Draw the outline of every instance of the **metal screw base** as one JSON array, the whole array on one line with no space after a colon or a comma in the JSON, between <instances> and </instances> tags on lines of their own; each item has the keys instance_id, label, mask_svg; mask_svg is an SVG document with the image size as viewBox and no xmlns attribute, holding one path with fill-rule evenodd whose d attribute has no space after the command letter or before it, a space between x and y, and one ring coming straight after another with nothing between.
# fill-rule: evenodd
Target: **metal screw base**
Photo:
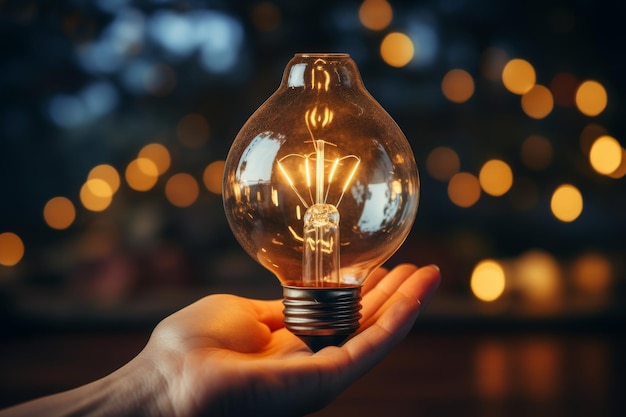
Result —
<instances>
[{"instance_id":1,"label":"metal screw base","mask_svg":"<svg viewBox=\"0 0 626 417\"><path fill-rule=\"evenodd\" d=\"M304 341L311 350L315 352L327 346L338 346L342 344L359 328L359 324L361 304L360 287L319 287L311 288L288 286L283 286L284 321L286 328Z\"/></svg>"}]
</instances>

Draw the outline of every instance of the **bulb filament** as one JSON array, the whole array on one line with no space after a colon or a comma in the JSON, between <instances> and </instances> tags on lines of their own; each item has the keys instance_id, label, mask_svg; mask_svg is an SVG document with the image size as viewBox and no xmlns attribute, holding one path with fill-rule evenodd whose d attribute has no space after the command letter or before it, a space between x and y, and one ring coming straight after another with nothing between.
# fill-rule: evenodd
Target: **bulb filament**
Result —
<instances>
[{"instance_id":1,"label":"bulb filament","mask_svg":"<svg viewBox=\"0 0 626 417\"><path fill-rule=\"evenodd\" d=\"M337 209L353 179L360 163L360 157L354 154L329 156L328 148L333 147L336 151L337 145L329 141L316 137L315 133L327 128L333 121L334 112L326 106L316 106L305 113L305 121L311 140L304 143L313 143L313 151L305 154L292 153L284 156L277 161L278 167L287 182L306 210L303 219L303 265L302 280L304 284L318 287L327 284L339 284L339 255L340 251L339 228L339 213Z\"/></svg>"}]
</instances>

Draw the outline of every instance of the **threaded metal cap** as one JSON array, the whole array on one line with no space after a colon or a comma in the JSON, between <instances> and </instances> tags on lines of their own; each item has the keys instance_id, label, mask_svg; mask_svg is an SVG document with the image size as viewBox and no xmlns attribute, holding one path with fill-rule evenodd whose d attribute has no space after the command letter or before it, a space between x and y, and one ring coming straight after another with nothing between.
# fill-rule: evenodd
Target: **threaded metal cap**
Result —
<instances>
[{"instance_id":1,"label":"threaded metal cap","mask_svg":"<svg viewBox=\"0 0 626 417\"><path fill-rule=\"evenodd\" d=\"M359 324L361 304L360 287L307 287L283 286L284 322L287 329L304 341L311 350L315 352L327 346L338 346L344 343L359 328Z\"/></svg>"}]
</instances>

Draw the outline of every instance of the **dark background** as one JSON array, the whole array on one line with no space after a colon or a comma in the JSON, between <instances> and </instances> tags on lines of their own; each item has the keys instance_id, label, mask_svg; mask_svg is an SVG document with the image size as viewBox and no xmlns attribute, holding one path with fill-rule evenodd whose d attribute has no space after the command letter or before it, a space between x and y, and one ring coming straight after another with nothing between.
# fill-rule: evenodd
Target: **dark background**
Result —
<instances>
[{"instance_id":1,"label":"dark background","mask_svg":"<svg viewBox=\"0 0 626 417\"><path fill-rule=\"evenodd\" d=\"M250 114L276 89L287 61L297 52L349 52L360 68L366 87L399 123L414 150L422 181L420 208L411 236L390 262L439 263L444 278L440 291L404 345L321 415L358 412L387 412L395 415L560 415L617 415L624 411L623 340L619 333L624 317L626 204L625 181L595 174L581 148L581 133L593 123L624 144L623 108L626 79L622 6L612 1L393 1L392 24L379 32L366 29L358 19L358 1L60 1L0 1L0 233L15 232L25 244L24 256L16 266L0 266L0 323L4 329L0 349L0 406L68 388L108 373L137 353L154 325L167 314L208 293L227 292L259 298L280 297L280 284L239 249L226 224L220 198L202 186L202 172L209 163L224 159L234 136ZM533 63L539 84L548 85L559 71L601 82L608 94L608 107L597 117L584 116L574 107L556 106L546 118L537 121L523 114L518 97L484 73L492 48ZM515 177L533 185L535 204L521 205L515 188L498 199L484 194L472 208L456 207L447 196L447 184L431 177L426 169L427 156L437 146L449 146L459 154L462 170L476 175L486 159L501 158L511 165ZM171 153L172 165L149 192L136 192L123 183L109 208L100 213L83 209L77 194L92 166L111 163L121 174L143 145L162 142ZM494 303L478 302L468 287L473 267L482 259L494 258L509 266L523 263L529 253L542 253L558 266L557 292L538 300L522 290L508 290ZM587 293L572 282L573 266L582 255L599 255L610 267L609 280L599 291ZM393 31L408 32L418 46L414 61L402 68L391 68L381 58L378 48L384 36ZM562 182L578 186L585 206L579 218L568 224L553 217L549 204L552 191ZM189 208L176 208L163 196L166 179L177 172L191 173L200 183L200 196ZM550 166L540 172L531 171L520 161L520 145L531 133L549 138L554 152ZM441 79L452 68L463 68L474 77L475 94L460 105L448 101L441 92ZM41 213L48 199L60 195L68 197L76 207L76 220L66 231L48 228ZM189 113L203 115L210 129L199 149L182 144L176 126ZM192 39L187 25L197 21L214 31Z\"/></svg>"}]
</instances>

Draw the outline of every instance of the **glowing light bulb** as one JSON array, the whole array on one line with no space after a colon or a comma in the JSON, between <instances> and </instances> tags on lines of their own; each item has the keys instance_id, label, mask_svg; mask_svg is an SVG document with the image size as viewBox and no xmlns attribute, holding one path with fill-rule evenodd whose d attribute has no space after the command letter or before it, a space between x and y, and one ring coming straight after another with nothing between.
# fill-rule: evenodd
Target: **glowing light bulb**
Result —
<instances>
[{"instance_id":1,"label":"glowing light bulb","mask_svg":"<svg viewBox=\"0 0 626 417\"><path fill-rule=\"evenodd\" d=\"M235 236L246 252L275 275L283 286L286 327L301 338L313 350L343 343L358 329L360 316L360 287L370 273L384 263L401 245L412 227L419 201L419 178L413 154L405 137L395 122L365 89L355 63L347 54L296 54L287 65L279 88L246 122L232 144L224 169L223 194L226 215Z\"/></svg>"}]
</instances>

